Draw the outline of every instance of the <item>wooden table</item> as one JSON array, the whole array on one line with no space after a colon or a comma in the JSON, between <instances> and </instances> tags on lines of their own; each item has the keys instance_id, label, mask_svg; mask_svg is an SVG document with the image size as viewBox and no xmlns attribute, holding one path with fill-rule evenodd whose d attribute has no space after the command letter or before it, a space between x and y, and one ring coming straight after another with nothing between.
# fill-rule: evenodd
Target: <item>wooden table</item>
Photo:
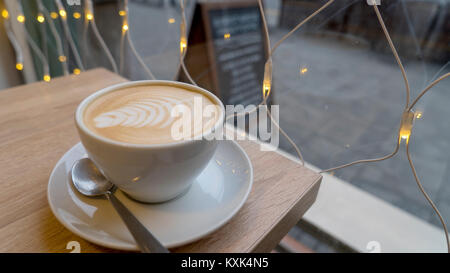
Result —
<instances>
[{"instance_id":1,"label":"wooden table","mask_svg":"<svg viewBox=\"0 0 450 273\"><path fill-rule=\"evenodd\" d=\"M48 204L46 195L49 176L54 166L63 154L80 140L74 125L74 111L83 98L100 89L126 80L102 68L83 73L55 79L48 83L35 83L0 91L0 252L70 252L66 248L68 241L78 241L81 246L81 252L108 252L112 250L92 244L75 235L63 227L53 215ZM259 144L249 141L238 142L250 156L254 169L254 183L252 191L246 203L237 215L226 225L212 234L196 242L172 250L178 252L270 252L315 201L321 180L320 175L290 160L275 152L261 152Z\"/></svg>"}]
</instances>

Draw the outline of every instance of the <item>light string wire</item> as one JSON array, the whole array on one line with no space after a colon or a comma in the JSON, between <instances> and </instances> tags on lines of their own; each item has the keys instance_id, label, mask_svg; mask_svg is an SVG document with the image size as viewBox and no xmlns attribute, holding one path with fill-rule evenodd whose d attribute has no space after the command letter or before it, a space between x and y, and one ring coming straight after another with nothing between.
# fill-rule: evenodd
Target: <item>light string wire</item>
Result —
<instances>
[{"instance_id":1,"label":"light string wire","mask_svg":"<svg viewBox=\"0 0 450 273\"><path fill-rule=\"evenodd\" d=\"M180 61L179 63L185 74L188 79L192 84L197 86L196 82L193 80L185 65L184 59L187 51L187 39L186 22L185 11L184 0L180 0L181 15L180 32ZM249 114L257 110L259 106L264 105L268 114L268 115L273 123L279 130L285 138L289 141L296 151L303 165L304 165L304 160L299 148L297 146L287 134L279 125L275 120L271 114L268 108L266 102L268 97L264 97L263 101L259 105L248 112L233 113L225 118L225 121L227 121L231 118ZM266 20L262 6L261 2L262 1L258 0L259 6L265 31L266 40L270 49L270 43L267 25ZM272 52L271 52L269 48L270 56ZM331 0L332 3L335 0ZM294 32L291 32L288 36ZM300 23L303 24L304 22Z\"/></svg>"},{"instance_id":2,"label":"light string wire","mask_svg":"<svg viewBox=\"0 0 450 273\"><path fill-rule=\"evenodd\" d=\"M407 4L405 0L400 0L400 5L403 13L405 17L406 24L408 28L409 33L412 38L413 44L415 48L415 54L419 57L421 61L421 65L423 72L424 76L424 80L422 85L425 86L426 83L428 78L428 71L427 71L424 59L424 55L419 42L417 36L415 32L414 26L412 22L411 17L407 8Z\"/></svg>"},{"instance_id":3,"label":"light string wire","mask_svg":"<svg viewBox=\"0 0 450 273\"><path fill-rule=\"evenodd\" d=\"M87 29L90 25L92 28L93 33L100 45L108 59L112 67L114 72L117 73L119 72L117 66L117 65L110 51L100 33L97 27L94 14L94 9L93 5L92 0L86 0L85 7L85 29L83 35L84 35L84 39L86 39L84 42L86 43L87 37Z\"/></svg>"},{"instance_id":4,"label":"light string wire","mask_svg":"<svg viewBox=\"0 0 450 273\"><path fill-rule=\"evenodd\" d=\"M24 23L25 23L26 19L24 13L23 14L23 9L21 1L19 1L18 4L19 14L17 17L19 23L23 25L24 32L28 43L40 61L42 65L43 73L43 80L47 82L49 82L51 78L49 70L49 65L43 53L39 47L33 39L29 33Z\"/></svg>"},{"instance_id":5,"label":"light string wire","mask_svg":"<svg viewBox=\"0 0 450 273\"><path fill-rule=\"evenodd\" d=\"M49 58L49 50L47 42L47 33L45 23L45 18L44 16L40 11L38 6L38 13L36 19L38 22L39 23L38 26L41 37L41 48L45 57L45 58L48 62Z\"/></svg>"},{"instance_id":6,"label":"light string wire","mask_svg":"<svg viewBox=\"0 0 450 273\"><path fill-rule=\"evenodd\" d=\"M165 11L164 14L167 19L168 17L167 22L168 22L166 30L168 34L172 34L170 25L174 23L175 22L175 18L173 18L172 9L171 9L169 1L164 0L162 4L162 9ZM162 51L166 50L168 47L168 46L172 44L172 42L169 37L169 35L168 35L162 44L163 45L158 47L163 49L157 53L163 54L162 53Z\"/></svg>"},{"instance_id":7,"label":"light string wire","mask_svg":"<svg viewBox=\"0 0 450 273\"><path fill-rule=\"evenodd\" d=\"M443 227L445 235L447 246L447 250L449 254L450 252L450 241L447 227L444 219L436 206L423 187L421 182L417 174L412 160L410 155L409 148L409 138L406 142L406 151L407 157L417 185L424 196L438 217Z\"/></svg>"},{"instance_id":8,"label":"light string wire","mask_svg":"<svg viewBox=\"0 0 450 273\"><path fill-rule=\"evenodd\" d=\"M3 10L2 11L2 16L4 19L4 26L8 37L11 43L16 54L16 69L20 71L22 71L24 67L23 58L22 48L21 48L19 43L16 38L11 26L9 12L5 9Z\"/></svg>"},{"instance_id":9,"label":"light string wire","mask_svg":"<svg viewBox=\"0 0 450 273\"><path fill-rule=\"evenodd\" d=\"M285 40L302 26L317 15L318 14L334 2L334 0L330 0L317 10L297 25L288 33L281 38L272 48L270 52L270 56L271 56L281 43L285 41Z\"/></svg>"},{"instance_id":10,"label":"light string wire","mask_svg":"<svg viewBox=\"0 0 450 273\"><path fill-rule=\"evenodd\" d=\"M69 44L75 59L75 64L76 62L77 67L83 71L85 70L83 63L82 63L80 55L77 47L73 39L72 34L67 22L67 12L61 2L61 0L55 0L56 6L57 6L62 23L63 29L67 40Z\"/></svg>"},{"instance_id":11,"label":"light string wire","mask_svg":"<svg viewBox=\"0 0 450 273\"><path fill-rule=\"evenodd\" d=\"M262 0L258 0L258 4L261 15L264 30L266 38L267 50L269 52L267 60L265 65L263 85L263 101L262 103L266 110L272 122L277 128L280 132L288 141L294 148L303 166L305 163L301 151L295 143L274 119L267 105L267 100L270 95L271 88L272 82L272 56L275 50L278 46L298 29L325 8L335 0L330 0L323 6L316 11L301 22L288 33L278 41L272 49L271 48L270 38L267 21L265 16L264 9L262 4Z\"/></svg>"},{"instance_id":12,"label":"light string wire","mask_svg":"<svg viewBox=\"0 0 450 273\"><path fill-rule=\"evenodd\" d=\"M87 38L89 26L90 25L89 21L92 20L94 20L93 14L90 14L87 7L86 3L85 2L84 11L84 19L82 33L82 58L83 62L87 64L87 58L89 54L88 43L88 38Z\"/></svg>"},{"instance_id":13,"label":"light string wire","mask_svg":"<svg viewBox=\"0 0 450 273\"><path fill-rule=\"evenodd\" d=\"M180 52L179 61L178 72L180 68L181 67L185 75L188 79L193 85L198 86L196 82L193 79L187 69L184 62L187 51L187 27L185 11L185 7L184 0L180 0L181 17L180 28Z\"/></svg>"},{"instance_id":14,"label":"light string wire","mask_svg":"<svg viewBox=\"0 0 450 273\"><path fill-rule=\"evenodd\" d=\"M129 24L128 17L129 12L128 7L128 0L123 0L123 8L120 13L123 18L122 23L122 32L120 44L120 74L123 74L124 66L124 50L125 38L126 38L132 52L138 61L139 63L146 72L150 78L150 79L155 80L156 78L149 68L142 59L135 47L130 36Z\"/></svg>"},{"instance_id":15,"label":"light string wire","mask_svg":"<svg viewBox=\"0 0 450 273\"><path fill-rule=\"evenodd\" d=\"M415 179L418 186L420 190L438 217L443 227L447 244L447 250L450 254L450 241L447 227L444 219L436 206L423 187L421 182L416 172L409 150L409 136L406 141L406 152L409 163ZM417 102L433 87L441 81L450 76L450 73L447 73L431 83L421 92L409 107L408 110L409 113L413 113L412 109Z\"/></svg>"},{"instance_id":16,"label":"light string wire","mask_svg":"<svg viewBox=\"0 0 450 273\"><path fill-rule=\"evenodd\" d=\"M125 2L124 1L122 7L118 8L120 9L120 12L118 13L122 12L123 19L122 20L122 32L120 41L119 54L119 72L122 76L123 75L124 67L124 50L125 34L123 29L126 24L128 29L128 25L127 18L128 16L126 11L127 7L127 3Z\"/></svg>"},{"instance_id":17,"label":"light string wire","mask_svg":"<svg viewBox=\"0 0 450 273\"><path fill-rule=\"evenodd\" d=\"M25 32L26 38L30 46L37 56L41 62L43 67L43 80L47 82L49 82L51 78L51 77L49 73L49 66L47 61L43 53L30 35L28 31L27 30L23 31Z\"/></svg>"},{"instance_id":18,"label":"light string wire","mask_svg":"<svg viewBox=\"0 0 450 273\"><path fill-rule=\"evenodd\" d=\"M403 77L406 89L406 99L405 110L407 109L410 101L410 87L409 82L407 78L406 72L401 61L401 60L393 43L389 33L386 27L383 19L376 4L373 4L374 10L387 40L392 52L401 71L402 77Z\"/></svg>"},{"instance_id":19,"label":"light string wire","mask_svg":"<svg viewBox=\"0 0 450 273\"><path fill-rule=\"evenodd\" d=\"M47 61L43 53L30 35L28 31L25 31L26 38L32 49L35 53L41 62L43 67L43 80L47 82L49 82L51 78L51 77L49 73L49 66Z\"/></svg>"},{"instance_id":20,"label":"light string wire","mask_svg":"<svg viewBox=\"0 0 450 273\"><path fill-rule=\"evenodd\" d=\"M320 173L328 172L340 169L361 163L365 163L381 161L391 158L398 152L402 139L406 140L406 154L417 185L419 189L426 199L438 217L443 227L445 235L447 247L447 250L450 254L450 241L446 224L444 219L436 206L423 187L415 169L409 150L409 140L410 138L414 120L416 116L412 109L419 100L434 86L441 81L450 76L450 73L445 74L434 81L425 88L410 105L410 89L408 80L404 68L383 20L378 8L376 4L373 4L374 10L394 56L401 71L406 87L406 102L405 109L402 115L402 119L398 134L398 140L394 152L384 157L373 159L360 160L356 161L336 167L321 171Z\"/></svg>"},{"instance_id":21,"label":"light string wire","mask_svg":"<svg viewBox=\"0 0 450 273\"><path fill-rule=\"evenodd\" d=\"M260 11L263 24L264 33L266 38L267 50L269 52L264 71L263 90L263 101L255 108L250 111L230 114L226 119L226 121L232 118L241 116L249 114L257 110L260 106L264 106L272 122L277 128L280 132L287 140L295 150L303 166L305 163L300 148L295 143L289 136L281 127L278 123L273 117L267 105L267 100L270 94L272 82L272 56L273 54L280 44L293 34L297 30L306 23L334 2L334 0L330 0L321 7L298 24L290 31L286 34L271 48L270 35L269 36L268 26L263 6L261 0L258 0L259 11Z\"/></svg>"},{"instance_id":22,"label":"light string wire","mask_svg":"<svg viewBox=\"0 0 450 273\"><path fill-rule=\"evenodd\" d=\"M378 20L382 28L384 34L387 40L391 50L401 71L404 80L406 91L406 102L404 111L408 111L410 96L410 91L409 82L407 78L406 73L400 58L390 36L390 35L385 25L382 17L376 4L373 5L373 6ZM357 164L366 163L376 162L385 160L393 157L398 152L401 140L399 136L400 136L401 124L400 126L399 133L396 137L400 140L396 144L394 151L390 154L379 158L359 160L355 161L335 167L324 170L323 169L320 173L330 172L333 171L352 166Z\"/></svg>"},{"instance_id":23,"label":"light string wire","mask_svg":"<svg viewBox=\"0 0 450 273\"><path fill-rule=\"evenodd\" d=\"M291 31L282 37L275 45L273 49L270 49L270 38L266 19L261 1L258 0L258 4L261 16L263 22L265 38L266 38L269 55L265 67L265 81L269 86L269 91L265 92L264 82L263 84L263 101L250 111L245 111L228 115L225 119L226 122L232 118L250 114L257 110L259 107L264 105L269 116L273 124L277 127L280 132L294 148L303 166L304 164L304 160L301 152L299 148L294 142L275 120L267 106L267 100L270 93L270 90L272 78L272 55L277 47L303 25L318 14L335 1L333 0L329 1L294 27ZM190 75L184 63L184 58L186 54L187 48L186 25L185 11L184 4L184 0L180 0L181 14L182 18L180 26L180 62L178 70L181 67L188 79L193 85L197 85Z\"/></svg>"},{"instance_id":24,"label":"light string wire","mask_svg":"<svg viewBox=\"0 0 450 273\"><path fill-rule=\"evenodd\" d=\"M430 89L436 85L441 81L450 76L450 73L446 73L435 80L424 89L411 104L408 109L408 111L411 111L412 109L416 104Z\"/></svg>"},{"instance_id":25,"label":"light string wire","mask_svg":"<svg viewBox=\"0 0 450 273\"><path fill-rule=\"evenodd\" d=\"M48 24L50 30L54 38L55 39L57 52L59 57L58 57L62 67L64 75L68 75L69 74L68 69L68 65L67 61L68 59L64 52L62 39L61 38L51 17L49 12L45 6L43 5L42 0L38 0L37 3L39 12L44 15L45 20Z\"/></svg>"},{"instance_id":26,"label":"light string wire","mask_svg":"<svg viewBox=\"0 0 450 273\"><path fill-rule=\"evenodd\" d=\"M431 79L431 81L435 80L440 74L443 71L450 65L450 61L449 61L444 65L435 73Z\"/></svg>"}]
</instances>

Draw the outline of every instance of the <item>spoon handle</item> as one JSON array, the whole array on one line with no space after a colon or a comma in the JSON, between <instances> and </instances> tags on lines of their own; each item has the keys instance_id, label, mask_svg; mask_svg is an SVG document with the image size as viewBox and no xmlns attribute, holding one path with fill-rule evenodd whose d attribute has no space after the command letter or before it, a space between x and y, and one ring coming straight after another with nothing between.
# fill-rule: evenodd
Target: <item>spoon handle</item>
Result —
<instances>
[{"instance_id":1,"label":"spoon handle","mask_svg":"<svg viewBox=\"0 0 450 273\"><path fill-rule=\"evenodd\" d=\"M169 250L162 245L142 223L124 206L120 200L115 197L112 193L108 192L106 195L128 228L132 235L142 252L147 253L169 253Z\"/></svg>"}]
</instances>

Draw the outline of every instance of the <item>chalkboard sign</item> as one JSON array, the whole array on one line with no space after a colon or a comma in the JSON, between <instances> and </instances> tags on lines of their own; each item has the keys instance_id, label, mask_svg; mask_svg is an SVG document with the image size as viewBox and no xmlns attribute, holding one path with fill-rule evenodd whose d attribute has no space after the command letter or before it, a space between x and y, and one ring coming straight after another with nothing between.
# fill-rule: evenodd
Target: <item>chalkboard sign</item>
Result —
<instances>
[{"instance_id":1,"label":"chalkboard sign","mask_svg":"<svg viewBox=\"0 0 450 273\"><path fill-rule=\"evenodd\" d=\"M262 21L257 0L229 1L200 1L196 6L189 36L189 44L186 59L186 65L192 76L199 85L211 91L220 97L225 104L258 105L262 100L262 85L265 61L267 56ZM184 77L180 74L180 79L186 81Z\"/></svg>"}]
</instances>

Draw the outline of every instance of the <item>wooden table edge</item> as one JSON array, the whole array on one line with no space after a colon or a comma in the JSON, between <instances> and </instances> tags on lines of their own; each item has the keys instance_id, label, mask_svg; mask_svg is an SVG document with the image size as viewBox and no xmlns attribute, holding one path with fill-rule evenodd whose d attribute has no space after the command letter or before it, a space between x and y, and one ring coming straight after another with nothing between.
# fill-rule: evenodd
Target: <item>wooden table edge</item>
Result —
<instances>
[{"instance_id":1,"label":"wooden table edge","mask_svg":"<svg viewBox=\"0 0 450 273\"><path fill-rule=\"evenodd\" d=\"M286 210L283 214L279 216L279 220L271 226L269 233L265 234L260 237L262 239L256 242L246 250L246 252L257 253L262 253L269 252L275 248L278 243L282 240L284 236L288 234L289 230L296 225L296 224L303 216L314 203L317 197L320 186L322 180L322 176L320 176L307 188L302 195L298 196L295 202L295 205L288 210Z\"/></svg>"}]
</instances>

